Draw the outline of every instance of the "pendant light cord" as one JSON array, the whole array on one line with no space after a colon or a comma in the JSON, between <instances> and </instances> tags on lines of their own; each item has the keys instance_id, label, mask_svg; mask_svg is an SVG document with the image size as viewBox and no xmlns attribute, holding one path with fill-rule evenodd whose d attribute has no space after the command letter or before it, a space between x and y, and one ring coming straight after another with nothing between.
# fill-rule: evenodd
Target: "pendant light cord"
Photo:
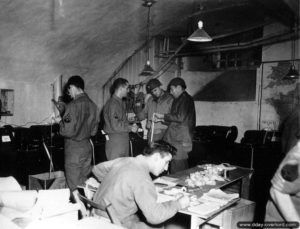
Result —
<instances>
[{"instance_id":1,"label":"pendant light cord","mask_svg":"<svg viewBox=\"0 0 300 229\"><path fill-rule=\"evenodd\" d=\"M149 46L150 30L150 9L152 5L152 3L148 3L147 8L148 6L148 10L147 23L147 41L146 39L147 45L146 44L147 48L146 46L147 49L147 62L150 61Z\"/></svg>"}]
</instances>

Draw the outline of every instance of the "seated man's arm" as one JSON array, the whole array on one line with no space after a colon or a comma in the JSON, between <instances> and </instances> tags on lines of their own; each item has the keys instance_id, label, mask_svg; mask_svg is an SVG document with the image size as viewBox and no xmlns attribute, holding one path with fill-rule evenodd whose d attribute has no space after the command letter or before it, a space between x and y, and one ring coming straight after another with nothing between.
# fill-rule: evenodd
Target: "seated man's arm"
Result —
<instances>
[{"instance_id":1,"label":"seated man's arm","mask_svg":"<svg viewBox=\"0 0 300 229\"><path fill-rule=\"evenodd\" d=\"M159 224L164 222L175 215L181 208L181 207L178 201L170 201L162 203L157 203L157 194L154 185L151 181L147 180L145 181L139 180L137 184L133 189L135 200L139 208L142 212L146 219L148 223L153 224Z\"/></svg>"},{"instance_id":2,"label":"seated man's arm","mask_svg":"<svg viewBox=\"0 0 300 229\"><path fill-rule=\"evenodd\" d=\"M281 163L272 180L271 179L272 186L270 190L271 197L276 205L283 216L287 221L300 221L300 215L299 208L295 206L295 202L294 198L297 199L300 192L300 184L299 161L300 145L299 141L296 146L291 149Z\"/></svg>"},{"instance_id":3,"label":"seated man's arm","mask_svg":"<svg viewBox=\"0 0 300 229\"><path fill-rule=\"evenodd\" d=\"M276 205L279 209L286 221L295 221L300 222L300 218L299 214L296 209L294 204L291 199L291 197L289 194L283 193L279 191L272 187L271 186L270 193L272 198Z\"/></svg>"}]
</instances>

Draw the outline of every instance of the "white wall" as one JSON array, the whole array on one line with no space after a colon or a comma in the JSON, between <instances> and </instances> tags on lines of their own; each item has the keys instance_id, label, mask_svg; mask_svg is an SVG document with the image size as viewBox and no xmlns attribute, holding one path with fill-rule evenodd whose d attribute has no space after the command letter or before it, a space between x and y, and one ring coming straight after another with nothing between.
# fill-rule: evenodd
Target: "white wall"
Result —
<instances>
[{"instance_id":1,"label":"white wall","mask_svg":"<svg viewBox=\"0 0 300 229\"><path fill-rule=\"evenodd\" d=\"M262 115L260 116L261 77L263 77L263 85L262 90L263 94L268 93L269 88L266 87L266 79L268 79L272 73L274 65L277 65L277 63L270 66L264 65L263 75L261 73L262 67L257 69L257 76L256 97L255 101L245 102L207 102L197 101L195 102L197 118L197 125L222 125L227 126L236 125L238 128L238 136L237 141L240 141L246 130L258 129L259 125L259 117L261 120L261 129L267 128L270 129L277 129L280 124L279 118L275 108L269 105L262 107ZM212 80L213 80L220 74L216 72L196 72L182 71L182 76L187 84L188 92L192 95L195 91L199 90ZM291 42L283 42L281 43L262 47L262 61L287 60L291 59ZM264 28L264 34L268 35L289 29L279 24L272 24ZM280 93L286 93L296 87L292 83L288 85L278 86L274 85L274 90L278 90L276 96L280 97ZM299 58L299 44L300 40L296 40L296 53L295 58ZM264 99L262 103L264 106ZM279 82L282 79L278 79ZM271 94L275 96L275 93Z\"/></svg>"},{"instance_id":2,"label":"white wall","mask_svg":"<svg viewBox=\"0 0 300 229\"><path fill-rule=\"evenodd\" d=\"M295 56L292 58L292 42L290 41L280 43L266 46L263 47L262 59L264 63L263 68L262 92L261 93L262 98L261 101L261 129L267 128L276 129L280 126L289 113L293 111L299 102L296 97L299 92L297 92L297 83L299 86L299 81L287 81L282 79L289 69L291 63L290 60L294 58L299 60L299 47L300 39L295 41ZM265 35L271 34L277 32L289 31L289 29L279 24L272 24L265 27L264 32ZM293 62L297 70L299 71L300 61ZM279 61L283 61L285 60L289 60L285 62L276 62Z\"/></svg>"},{"instance_id":3,"label":"white wall","mask_svg":"<svg viewBox=\"0 0 300 229\"><path fill-rule=\"evenodd\" d=\"M0 89L14 89L14 116L3 116L1 119L1 126L6 125L28 126L38 124L43 124L51 122L51 114L53 113L51 100L52 96L52 90L50 84L42 83L27 83L5 80L0 80Z\"/></svg>"},{"instance_id":4,"label":"white wall","mask_svg":"<svg viewBox=\"0 0 300 229\"><path fill-rule=\"evenodd\" d=\"M290 41L286 41L288 42L276 43L278 44L268 45L263 47L262 60L265 61L284 60L288 60L292 59L291 56L291 50L292 46ZM276 33L290 31L290 28L288 28L278 23L274 23L274 24L269 25L264 28L264 34L265 36ZM299 47L300 39L299 39L295 41L295 48L296 52L295 54L295 58L299 58Z\"/></svg>"},{"instance_id":5,"label":"white wall","mask_svg":"<svg viewBox=\"0 0 300 229\"><path fill-rule=\"evenodd\" d=\"M257 125L257 113L258 109L257 96L256 94L256 101L238 102L213 102L195 101L196 115L196 125L212 125L231 126L235 125L238 129L238 135L237 142L242 138L245 131L251 129L256 129ZM202 88L210 82L217 78L222 72L196 72L182 71L182 76L185 81L187 85L187 92L192 95L193 95ZM257 78L257 86L259 81L259 78Z\"/></svg>"},{"instance_id":6,"label":"white wall","mask_svg":"<svg viewBox=\"0 0 300 229\"><path fill-rule=\"evenodd\" d=\"M7 125L20 126L24 126L28 127L32 125L43 124L50 124L52 119L51 119L55 110L55 109L51 101L53 95L51 83L31 83L18 81L0 80L0 89L14 89L14 112L13 116L2 116L1 119L0 126ZM99 106L101 98L100 96L101 92L97 89L87 88L87 92L92 100Z\"/></svg>"}]
</instances>

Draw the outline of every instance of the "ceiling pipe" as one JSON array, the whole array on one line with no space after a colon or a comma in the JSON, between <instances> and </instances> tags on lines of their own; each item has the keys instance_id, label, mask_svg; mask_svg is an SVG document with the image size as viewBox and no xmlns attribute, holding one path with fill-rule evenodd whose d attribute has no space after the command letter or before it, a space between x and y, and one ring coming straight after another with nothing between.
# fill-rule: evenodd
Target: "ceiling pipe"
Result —
<instances>
[{"instance_id":1,"label":"ceiling pipe","mask_svg":"<svg viewBox=\"0 0 300 229\"><path fill-rule=\"evenodd\" d=\"M209 47L205 47L201 48L198 52L188 53L183 53L176 55L179 56L193 56L201 54L209 53L213 53L222 51L239 50L246 49L263 45L268 45L282 42L290 40L294 38L294 39L298 39L299 38L299 34L296 35L296 38L294 33L288 32L290 33L286 33L278 35L267 37L256 39L248 42L236 43L229 44L225 45L221 45Z\"/></svg>"},{"instance_id":2,"label":"ceiling pipe","mask_svg":"<svg viewBox=\"0 0 300 229\"><path fill-rule=\"evenodd\" d=\"M264 27L271 24L272 23L274 23L270 20L266 21L268 22L259 23L255 25L254 25L241 29L240 30L226 33L227 34L216 35L212 37L214 40L227 37L235 35L241 33L256 29L262 27Z\"/></svg>"},{"instance_id":3,"label":"ceiling pipe","mask_svg":"<svg viewBox=\"0 0 300 229\"><path fill-rule=\"evenodd\" d=\"M250 1L244 0L246 1L240 1L239 3L235 3L230 5L219 7L213 9L205 10L201 9L189 15L184 17L179 20L174 21L174 23L169 23L168 25L161 27L159 32L155 34L158 34L163 31L166 31L171 28L175 25L182 23L197 16L209 13L225 10L234 8L243 7L251 5L252 4L248 2Z\"/></svg>"},{"instance_id":4,"label":"ceiling pipe","mask_svg":"<svg viewBox=\"0 0 300 229\"><path fill-rule=\"evenodd\" d=\"M245 32L258 28L263 27L272 23L271 21L267 21L267 22L260 23L243 29L237 31L231 32L224 34L213 36L213 39L217 39L226 37L235 35L241 33ZM174 54L174 51L170 51L169 49L169 54ZM157 56L161 58L167 57L169 56Z\"/></svg>"}]
</instances>

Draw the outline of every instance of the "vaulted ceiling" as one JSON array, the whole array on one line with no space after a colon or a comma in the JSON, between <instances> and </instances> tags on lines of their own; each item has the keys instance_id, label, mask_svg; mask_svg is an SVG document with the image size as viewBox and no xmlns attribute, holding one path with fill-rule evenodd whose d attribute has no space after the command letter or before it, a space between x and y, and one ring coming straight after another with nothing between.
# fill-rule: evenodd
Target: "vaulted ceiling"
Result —
<instances>
[{"instance_id":1,"label":"vaulted ceiling","mask_svg":"<svg viewBox=\"0 0 300 229\"><path fill-rule=\"evenodd\" d=\"M24 80L37 81L45 81L50 75L69 74L80 74L84 76L88 84L95 84L100 85L106 82L116 68L139 47L146 41L146 28L147 8L142 6L143 0L23 0L0 0L0 71L3 78L4 72L11 79L24 77ZM270 21L277 21L291 28L299 11L298 0L158 0L151 9L151 36L160 35L173 37L186 37L196 29L197 20L201 19L204 23L205 30L216 39L229 36L236 33L259 27ZM32 67L36 69L35 73L29 72Z\"/></svg>"}]
</instances>

